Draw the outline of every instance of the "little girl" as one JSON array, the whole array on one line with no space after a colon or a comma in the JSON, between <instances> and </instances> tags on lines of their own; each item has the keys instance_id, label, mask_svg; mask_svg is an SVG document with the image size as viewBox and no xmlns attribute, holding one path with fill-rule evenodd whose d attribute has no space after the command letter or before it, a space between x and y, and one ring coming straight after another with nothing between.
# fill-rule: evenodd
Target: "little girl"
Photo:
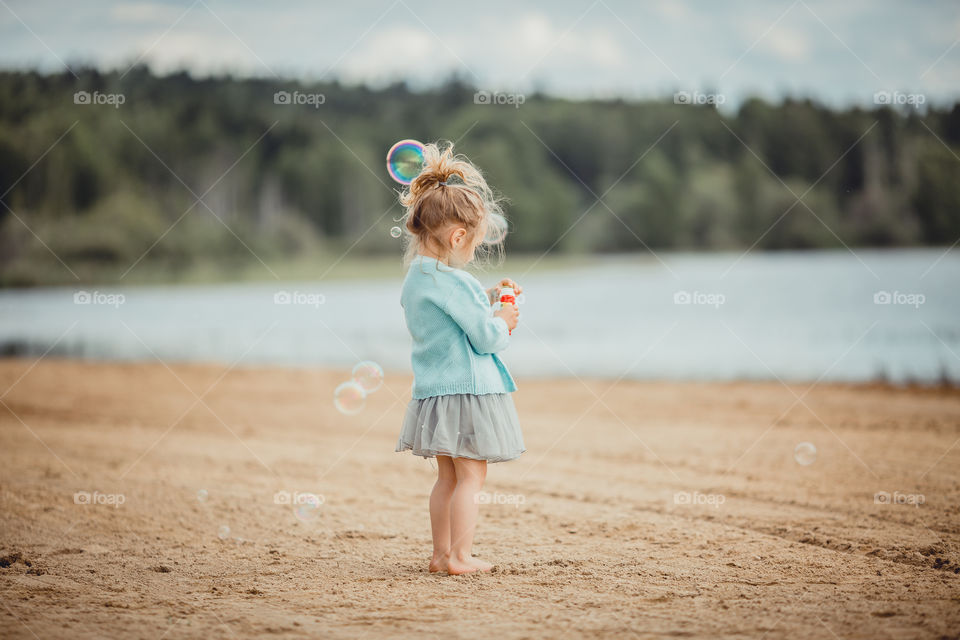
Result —
<instances>
[{"instance_id":1,"label":"little girl","mask_svg":"<svg viewBox=\"0 0 960 640\"><path fill-rule=\"evenodd\" d=\"M400 297L407 326L412 338L413 388L396 451L410 450L417 456L437 458L438 477L429 499L433 544L430 572L446 571L452 575L489 570L494 566L472 556L471 551L478 514L479 497L486 474L487 463L517 459L525 450L520 425L510 393L516 390L516 384L496 353L509 346L509 332L517 326L519 313L515 305L505 305L493 314L490 307L499 297L501 287L512 286L518 295L523 289L507 278L486 292L478 280L461 268L471 261L481 243L500 245L506 226L495 198L478 169L461 156L454 156L450 144L441 149L435 144L426 145L423 171L399 197L406 210L405 219L408 241L405 261L409 266Z\"/></svg>"}]
</instances>

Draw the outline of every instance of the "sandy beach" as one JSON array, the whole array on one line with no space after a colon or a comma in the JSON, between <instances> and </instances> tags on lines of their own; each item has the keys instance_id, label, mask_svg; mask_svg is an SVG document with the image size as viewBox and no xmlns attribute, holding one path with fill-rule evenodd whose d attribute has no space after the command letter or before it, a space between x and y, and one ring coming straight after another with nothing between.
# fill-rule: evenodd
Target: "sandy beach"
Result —
<instances>
[{"instance_id":1,"label":"sandy beach","mask_svg":"<svg viewBox=\"0 0 960 640\"><path fill-rule=\"evenodd\" d=\"M0 360L0 506L0 617L4 638L458 637L957 638L960 630L960 390L766 383L645 383L605 380L521 380L515 398L529 450L517 461L491 466L474 551L497 566L492 574L452 577L427 573L430 544L427 501L434 473L429 461L393 451L412 380L392 373L357 416L342 415L332 405L332 391L348 372L233 368L220 365L103 364L61 360ZM298 509L286 502L309 492L323 497L319 509ZM811 465L798 464L793 448L803 441L817 446Z\"/></svg>"}]
</instances>

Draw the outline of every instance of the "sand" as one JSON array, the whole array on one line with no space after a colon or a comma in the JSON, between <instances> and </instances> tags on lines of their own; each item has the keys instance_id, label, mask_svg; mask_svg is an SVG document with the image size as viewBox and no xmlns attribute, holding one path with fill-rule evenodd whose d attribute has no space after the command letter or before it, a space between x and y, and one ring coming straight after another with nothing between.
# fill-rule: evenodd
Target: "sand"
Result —
<instances>
[{"instance_id":1,"label":"sand","mask_svg":"<svg viewBox=\"0 0 960 640\"><path fill-rule=\"evenodd\" d=\"M756 383L700 384L522 379L515 398L529 450L519 460L491 466L474 551L498 566L492 574L453 577L426 572L430 546L427 500L434 472L429 461L393 452L411 378L392 374L357 416L343 416L332 407L332 390L348 373L151 364L109 364L11 359L0 361L0 508L0 634L5 638L463 637L936 638L960 635L960 391L859 386ZM319 494L325 502L298 514L275 495L282 491ZM812 465L797 464L793 447L808 440L818 448ZM75 504L77 492L90 492L90 504Z\"/></svg>"}]
</instances>

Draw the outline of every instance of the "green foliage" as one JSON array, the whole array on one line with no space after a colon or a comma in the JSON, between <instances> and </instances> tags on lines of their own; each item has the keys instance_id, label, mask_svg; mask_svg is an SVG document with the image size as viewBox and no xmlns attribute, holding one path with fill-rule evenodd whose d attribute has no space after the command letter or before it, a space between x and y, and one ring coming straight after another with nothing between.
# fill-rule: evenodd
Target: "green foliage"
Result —
<instances>
[{"instance_id":1,"label":"green foliage","mask_svg":"<svg viewBox=\"0 0 960 640\"><path fill-rule=\"evenodd\" d=\"M954 152L935 142L926 142L921 150L918 165L918 182L914 203L920 222L923 240L929 243L935 243L960 236L960 183L959 160Z\"/></svg>"},{"instance_id":2,"label":"green foliage","mask_svg":"<svg viewBox=\"0 0 960 640\"><path fill-rule=\"evenodd\" d=\"M140 66L123 77L87 69L78 75L0 72L0 194L0 286L35 285L80 280L109 281L183 277L212 263L239 274L262 260L303 262L327 249L367 256L399 255L399 245L387 232L402 213L382 162L386 149L399 138L458 140L456 148L476 162L504 197L511 228L506 244L509 252L573 253L654 249L706 250L757 247L761 249L952 244L960 235L960 105L918 114L885 109L835 111L807 100L746 101L735 114L664 101L571 101L530 94L522 106L474 104L474 89L455 78L435 89L416 92L401 83L382 88L229 78L196 79L183 72L161 77ZM123 94L122 106L74 104L76 91ZM321 105L274 103L276 91L324 94Z\"/></svg>"}]
</instances>

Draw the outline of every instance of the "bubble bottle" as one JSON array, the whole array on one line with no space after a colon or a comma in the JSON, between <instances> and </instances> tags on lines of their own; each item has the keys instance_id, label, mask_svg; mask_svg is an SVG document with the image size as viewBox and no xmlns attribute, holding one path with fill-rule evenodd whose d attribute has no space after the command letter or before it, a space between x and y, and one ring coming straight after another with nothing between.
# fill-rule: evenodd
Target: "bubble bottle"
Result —
<instances>
[{"instance_id":1,"label":"bubble bottle","mask_svg":"<svg viewBox=\"0 0 960 640\"><path fill-rule=\"evenodd\" d=\"M501 290L500 300L501 306L509 304L516 306L516 298L514 289L511 287L503 287ZM509 334L512 335L512 330L513 329L509 330Z\"/></svg>"}]
</instances>

